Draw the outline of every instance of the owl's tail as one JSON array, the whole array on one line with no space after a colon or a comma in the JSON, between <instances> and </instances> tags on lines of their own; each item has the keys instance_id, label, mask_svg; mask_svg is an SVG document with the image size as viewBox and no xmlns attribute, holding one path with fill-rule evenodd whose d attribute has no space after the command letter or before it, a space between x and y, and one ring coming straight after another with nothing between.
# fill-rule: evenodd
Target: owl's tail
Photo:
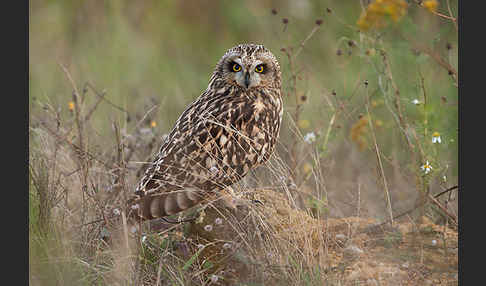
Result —
<instances>
[{"instance_id":1,"label":"owl's tail","mask_svg":"<svg viewBox=\"0 0 486 286\"><path fill-rule=\"evenodd\" d=\"M138 221L141 220L150 220L167 216L183 211L201 202L203 198L202 192L194 189L185 189L176 191L153 194L149 194L129 200L128 205L128 209L129 217Z\"/></svg>"}]
</instances>

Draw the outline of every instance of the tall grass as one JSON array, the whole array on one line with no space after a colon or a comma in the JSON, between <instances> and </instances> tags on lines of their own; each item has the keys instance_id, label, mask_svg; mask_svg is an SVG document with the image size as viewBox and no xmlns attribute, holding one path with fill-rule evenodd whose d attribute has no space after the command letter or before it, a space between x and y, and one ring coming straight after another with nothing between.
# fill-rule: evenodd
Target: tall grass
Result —
<instances>
[{"instance_id":1,"label":"tall grass","mask_svg":"<svg viewBox=\"0 0 486 286\"><path fill-rule=\"evenodd\" d=\"M457 106L458 98L456 1L443 1L437 8L434 1L409 2L386 0L365 6L364 1L290 1L286 2L252 1L234 3L218 2L124 1L108 2L30 1L29 54L29 137L29 278L32 285L185 285L228 284L340 285L350 283L339 272L339 251L349 246L337 242L331 229L339 229L351 217L357 217L360 222L374 219L382 226L410 216L419 218L428 217L438 224L453 228L457 227ZM284 119L276 153L267 165L256 170L229 191L184 214L198 219L190 223L171 225L154 221L132 238L120 213L141 174L181 111L205 88L216 62L225 50L241 42L261 42L277 56L283 71ZM349 239L358 237L362 229L350 227ZM376 16L372 11L386 11Z\"/></svg>"}]
</instances>

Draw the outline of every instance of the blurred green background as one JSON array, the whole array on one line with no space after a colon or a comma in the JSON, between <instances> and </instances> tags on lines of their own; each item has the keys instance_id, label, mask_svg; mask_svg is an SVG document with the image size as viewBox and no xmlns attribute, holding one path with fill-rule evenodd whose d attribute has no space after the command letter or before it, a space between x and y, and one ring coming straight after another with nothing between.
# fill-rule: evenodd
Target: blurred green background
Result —
<instances>
[{"instance_id":1,"label":"blurred green background","mask_svg":"<svg viewBox=\"0 0 486 286\"><path fill-rule=\"evenodd\" d=\"M407 13L403 18L382 29L368 32L366 40L356 24L363 10L363 1L320 0L276 1L95 1L31 0L29 6L29 101L31 114L39 107L34 102L47 103L61 109L63 114L68 115L68 104L72 99L72 87L59 64L66 65L79 89L88 81L99 90L105 90L107 99L141 118L154 103L161 103L154 119L160 132L168 132L183 109L205 89L215 65L226 50L239 43L250 42L263 44L273 52L279 60L283 71L283 94L292 93L291 76L289 62L282 48L294 47L294 52L315 27L317 18L324 21L307 42L293 64L298 75L297 92L299 96L306 95L306 101L302 103L300 118L309 124L302 124L302 134L313 132L325 134L332 116L341 102L346 105L346 112L338 115L329 135L324 157L329 159L324 166L329 167L338 164L345 173L352 164L375 175L376 156L369 149L362 159L349 159L350 150L359 153L359 148L350 138L350 130L366 111L364 107L365 92L362 83L368 79L374 118L380 120L376 131L379 145L385 155L393 156L404 172L418 172L419 166L411 166L402 133L406 132L412 138L410 130L400 130L393 109L393 93L382 93L392 89L386 81L380 49L386 50L393 78L400 92L400 102L403 112L435 168L437 178L447 175L449 180L457 180L457 112L458 90L447 71L428 55L416 50L410 39L431 49L457 70L457 33L452 22L433 14L410 0ZM111 120L124 120L126 115L108 104L101 104L93 119L98 133L111 141ZM296 104L295 96L285 96L286 123L294 112ZM428 135L435 131L440 132L443 144L431 146ZM427 105L413 105L412 100L424 101L421 76L427 93ZM281 141L291 140L292 132L284 127ZM447 16L447 6L441 1L437 11ZM457 12L457 1L450 1L452 10ZM96 98L90 95L86 100L93 103ZM343 186L347 177L339 177ZM422 132L426 127L429 133Z\"/></svg>"},{"instance_id":2,"label":"blurred green background","mask_svg":"<svg viewBox=\"0 0 486 286\"><path fill-rule=\"evenodd\" d=\"M261 43L273 51L285 67L285 56L279 50L284 46L302 41L312 28L317 18L327 18L326 7L336 4L322 1L136 1L30 1L30 96L51 100L64 108L70 97L70 86L58 63L66 64L79 85L88 80L100 89L106 89L111 100L130 108L145 98L153 96L167 99L174 108L169 108L162 121L173 119L184 106L204 90L216 63L226 50L237 44L245 42ZM313 92L321 92L322 87L342 89L344 84L336 85L337 69L335 59L338 39L353 33L335 21L326 20L324 26L307 45L301 59L312 78ZM353 24L362 10L358 2L343 4L337 1L339 9L336 13L342 14L347 22ZM283 17L291 20L284 33ZM278 15L272 15L271 8L277 9Z\"/></svg>"}]
</instances>

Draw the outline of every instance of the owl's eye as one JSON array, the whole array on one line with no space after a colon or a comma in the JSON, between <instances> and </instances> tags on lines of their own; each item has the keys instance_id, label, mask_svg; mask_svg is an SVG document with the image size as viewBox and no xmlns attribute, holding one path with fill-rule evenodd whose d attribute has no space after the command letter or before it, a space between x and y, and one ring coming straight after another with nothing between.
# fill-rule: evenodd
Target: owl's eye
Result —
<instances>
[{"instance_id":1,"label":"owl's eye","mask_svg":"<svg viewBox=\"0 0 486 286\"><path fill-rule=\"evenodd\" d=\"M235 63L233 63L232 68L233 71L235 72L239 72L241 70L241 66L239 64Z\"/></svg>"},{"instance_id":2,"label":"owl's eye","mask_svg":"<svg viewBox=\"0 0 486 286\"><path fill-rule=\"evenodd\" d=\"M262 64L260 64L256 66L255 71L258 73L263 73L264 69L264 65Z\"/></svg>"}]
</instances>

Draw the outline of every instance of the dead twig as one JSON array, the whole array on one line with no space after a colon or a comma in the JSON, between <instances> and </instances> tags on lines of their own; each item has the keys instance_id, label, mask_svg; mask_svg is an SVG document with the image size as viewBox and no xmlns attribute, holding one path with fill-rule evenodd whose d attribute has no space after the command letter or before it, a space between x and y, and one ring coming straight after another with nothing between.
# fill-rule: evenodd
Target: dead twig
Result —
<instances>
[{"instance_id":1,"label":"dead twig","mask_svg":"<svg viewBox=\"0 0 486 286\"><path fill-rule=\"evenodd\" d=\"M458 186L454 186L439 194L434 196L429 195L429 199L431 199L432 203L437 206L450 218L456 226L458 225L456 216L452 214L439 203L435 198L436 198L444 193L451 191L455 189L458 189ZM395 220L401 217L409 214L426 204L428 201L426 200L416 205L412 208L393 217ZM383 222L379 224L375 225L370 228L375 229L379 228L388 223L392 220L388 219Z\"/></svg>"},{"instance_id":2,"label":"dead twig","mask_svg":"<svg viewBox=\"0 0 486 286\"><path fill-rule=\"evenodd\" d=\"M438 207L445 215L451 219L455 226L459 225L458 224L457 221L457 217L453 214L448 211L447 208L446 208L432 196L429 193L428 197L432 203Z\"/></svg>"},{"instance_id":3,"label":"dead twig","mask_svg":"<svg viewBox=\"0 0 486 286\"><path fill-rule=\"evenodd\" d=\"M434 194L434 198L437 198L441 196L446 193L450 192L456 189L460 189L459 188L456 184L456 186L451 187L435 195Z\"/></svg>"},{"instance_id":4,"label":"dead twig","mask_svg":"<svg viewBox=\"0 0 486 286\"><path fill-rule=\"evenodd\" d=\"M434 60L441 66L446 69L453 79L455 83L455 86L459 85L458 84L458 74L455 68L445 60L436 52L431 49L425 45L417 42L412 39L413 38L405 37L405 39L411 43L415 50L419 51L429 56Z\"/></svg>"},{"instance_id":5,"label":"dead twig","mask_svg":"<svg viewBox=\"0 0 486 286\"><path fill-rule=\"evenodd\" d=\"M295 59L298 56L304 47L306 43L314 34L320 27L319 25L316 25L302 42L300 43L299 48L293 56Z\"/></svg>"},{"instance_id":6,"label":"dead twig","mask_svg":"<svg viewBox=\"0 0 486 286\"><path fill-rule=\"evenodd\" d=\"M91 83L87 82L86 85L88 87L99 97L104 101L106 102L113 107L127 114L129 114L128 111L117 105L112 102L105 97L106 92L99 93L93 86Z\"/></svg>"}]
</instances>

